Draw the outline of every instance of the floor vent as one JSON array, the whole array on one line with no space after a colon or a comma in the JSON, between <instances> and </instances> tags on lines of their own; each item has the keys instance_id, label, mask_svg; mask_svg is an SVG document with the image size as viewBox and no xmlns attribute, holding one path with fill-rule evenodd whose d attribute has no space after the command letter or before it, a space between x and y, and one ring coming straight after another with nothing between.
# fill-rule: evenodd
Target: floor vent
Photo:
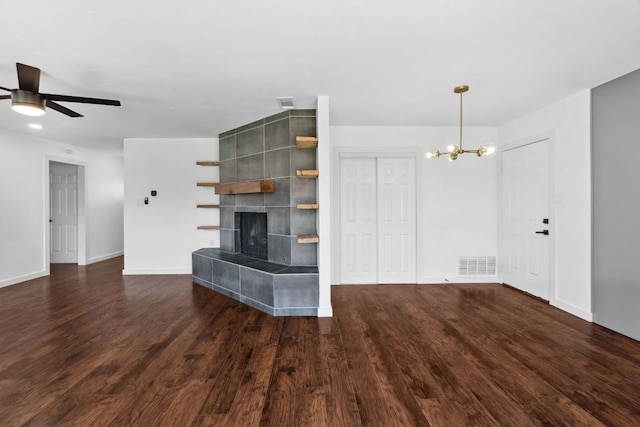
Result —
<instances>
[{"instance_id":1,"label":"floor vent","mask_svg":"<svg viewBox=\"0 0 640 427\"><path fill-rule=\"evenodd\" d=\"M496 275L496 256L460 256L458 264L458 274L461 276L479 276Z\"/></svg>"}]
</instances>

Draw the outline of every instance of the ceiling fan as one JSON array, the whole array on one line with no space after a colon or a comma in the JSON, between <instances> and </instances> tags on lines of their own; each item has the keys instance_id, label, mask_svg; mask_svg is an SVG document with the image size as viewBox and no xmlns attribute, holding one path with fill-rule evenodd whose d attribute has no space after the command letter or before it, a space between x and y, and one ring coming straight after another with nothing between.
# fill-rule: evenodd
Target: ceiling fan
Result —
<instances>
[{"instance_id":1,"label":"ceiling fan","mask_svg":"<svg viewBox=\"0 0 640 427\"><path fill-rule=\"evenodd\" d=\"M96 98L81 97L64 95L40 93L39 86L41 70L38 68L16 62L19 87L18 89L10 89L0 86L0 89L12 93L9 95L0 95L0 99L11 99L12 103L12 109L22 114L33 116L44 115L46 106L70 117L83 117L82 115L59 104L55 101L84 103L93 104L119 106L121 105L120 101Z\"/></svg>"}]
</instances>

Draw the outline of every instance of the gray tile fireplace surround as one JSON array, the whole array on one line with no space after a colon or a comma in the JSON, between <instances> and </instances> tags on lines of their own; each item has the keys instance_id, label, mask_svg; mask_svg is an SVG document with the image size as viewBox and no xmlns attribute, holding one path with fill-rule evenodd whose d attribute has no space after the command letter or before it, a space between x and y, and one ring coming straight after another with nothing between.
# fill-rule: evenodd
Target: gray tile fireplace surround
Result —
<instances>
[{"instance_id":1,"label":"gray tile fireplace surround","mask_svg":"<svg viewBox=\"0 0 640 427\"><path fill-rule=\"evenodd\" d=\"M277 264L317 266L317 246L313 244L298 244L297 234L316 234L316 211L296 209L297 203L316 203L316 179L302 179L297 177L296 170L316 170L316 149L297 149L295 141L296 136L316 136L316 110L289 110L223 133L219 135L220 159L220 182L226 184L260 180L271 180L275 182L275 193L224 195L220 196L220 247L229 252L238 253L239 229L235 219L235 212L267 212L268 260Z\"/></svg>"},{"instance_id":2,"label":"gray tile fireplace surround","mask_svg":"<svg viewBox=\"0 0 640 427\"><path fill-rule=\"evenodd\" d=\"M316 169L316 149L297 149L295 141L296 136L316 136L316 110L288 110L232 130L219 134L220 183L227 184L269 179L275 182L275 193L220 195L220 248L203 248L193 253L193 281L274 316L317 316L319 284L317 261L317 245L297 243L298 234L316 234L316 210L297 210L297 204L317 202L316 179L298 179L296 170ZM267 260L259 260L242 254L238 213L267 213Z\"/></svg>"}]
</instances>

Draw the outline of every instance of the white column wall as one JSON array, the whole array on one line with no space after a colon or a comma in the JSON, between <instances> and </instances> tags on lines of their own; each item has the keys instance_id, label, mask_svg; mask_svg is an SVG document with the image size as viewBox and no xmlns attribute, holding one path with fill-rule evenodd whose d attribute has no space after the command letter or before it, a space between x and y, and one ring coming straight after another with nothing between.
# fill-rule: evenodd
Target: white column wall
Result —
<instances>
[{"instance_id":1,"label":"white column wall","mask_svg":"<svg viewBox=\"0 0 640 427\"><path fill-rule=\"evenodd\" d=\"M424 152L436 149L444 150L448 144L457 143L459 135L459 127L429 127L331 126L331 143L333 154L333 173L335 178L341 153L370 152L415 154L417 161L417 204L418 208L417 245L418 283L471 282L495 282L498 276L474 277L457 276L458 256L497 256L496 158L480 158L468 154L451 163L445 159L425 159ZM495 143L497 139L497 128L483 127L464 128L464 148L474 148L485 143ZM339 270L339 230L333 227L332 283L340 283ZM334 185L332 225L339 224L339 193Z\"/></svg>"},{"instance_id":2,"label":"white column wall","mask_svg":"<svg viewBox=\"0 0 640 427\"><path fill-rule=\"evenodd\" d=\"M499 128L499 142L501 146L521 142L533 142L541 135L552 135L554 158L555 193L551 200L556 223L552 228L555 232L555 258L552 262L555 266L555 290L550 299L550 303L562 309L587 320L592 320L591 301L591 174L590 143L591 121L591 97L589 89L520 118L505 124Z\"/></svg>"},{"instance_id":3,"label":"white column wall","mask_svg":"<svg viewBox=\"0 0 640 427\"><path fill-rule=\"evenodd\" d=\"M125 170L124 222L125 238L125 259L124 274L191 274L191 252L203 247L219 247L219 230L197 230L197 225L219 225L219 209L196 209L198 203L219 204L219 199L212 187L196 187L197 182L219 182L219 167L196 166L196 161L218 160L218 138L192 139L149 139L124 139ZM152 189L157 191L157 197L150 196ZM142 202L146 196L149 200L148 206Z\"/></svg>"},{"instance_id":4,"label":"white column wall","mask_svg":"<svg viewBox=\"0 0 640 427\"><path fill-rule=\"evenodd\" d=\"M318 248L319 292L319 298L318 317L331 317L333 313L331 302L331 242L332 238L331 215L332 206L331 191L332 180L331 167L331 138L329 110L329 96L317 96L317 136L319 140L317 151L317 167L319 172L317 194L319 206L317 222L319 239Z\"/></svg>"},{"instance_id":5,"label":"white column wall","mask_svg":"<svg viewBox=\"0 0 640 427\"><path fill-rule=\"evenodd\" d=\"M49 274L48 256L49 252L48 242L49 224L47 216L48 209L46 205L49 193L47 172L49 159L82 165L87 176L86 205L87 230L84 259L89 263L121 255L123 251L123 161L122 157L97 152L29 135L0 130L0 158L2 162L0 169L0 288Z\"/></svg>"}]
</instances>

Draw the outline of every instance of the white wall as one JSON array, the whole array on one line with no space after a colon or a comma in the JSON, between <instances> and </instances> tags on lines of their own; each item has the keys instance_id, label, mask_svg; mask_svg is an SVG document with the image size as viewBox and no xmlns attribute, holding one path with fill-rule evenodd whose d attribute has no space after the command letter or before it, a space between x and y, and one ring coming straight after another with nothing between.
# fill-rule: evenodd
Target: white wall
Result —
<instances>
[{"instance_id":1,"label":"white wall","mask_svg":"<svg viewBox=\"0 0 640 427\"><path fill-rule=\"evenodd\" d=\"M457 143L459 135L459 127L370 127L332 126L330 138L333 152L335 185L339 153L352 152L395 152L414 153L417 159L418 251L418 283L425 283L497 281L497 276L477 277L459 277L457 270L458 256L497 256L496 158L479 158L469 154L461 156L456 162L450 162L443 158L426 160L423 153L435 149L445 150L448 144ZM486 127L464 128L464 148L476 148L481 144L497 142L497 129ZM339 255L339 235L333 235L334 247L332 262L332 283L339 283L340 279L336 260ZM339 223L340 200L337 189L334 184L333 223Z\"/></svg>"},{"instance_id":2,"label":"white wall","mask_svg":"<svg viewBox=\"0 0 640 427\"><path fill-rule=\"evenodd\" d=\"M550 303L562 309L587 320L592 320L591 305L591 183L590 146L590 91L586 90L528 115L508 123L499 128L499 144L506 145L521 142L534 142L542 134L552 136L552 140L554 156L555 194L552 200L552 213L556 223L552 228L555 232L555 258L552 263L555 267L555 289L550 298Z\"/></svg>"},{"instance_id":3,"label":"white wall","mask_svg":"<svg viewBox=\"0 0 640 427\"><path fill-rule=\"evenodd\" d=\"M48 162L52 160L83 165L87 180L86 197L87 237L86 252L83 256L87 264L123 254L123 158L24 134L15 133L2 130L0 134L0 158L2 162L0 175L0 287L47 275L49 271L48 257L49 251L48 245L49 225L47 216L48 184Z\"/></svg>"},{"instance_id":4,"label":"white wall","mask_svg":"<svg viewBox=\"0 0 640 427\"><path fill-rule=\"evenodd\" d=\"M319 172L317 192L319 207L317 218L319 239L318 248L319 290L319 298L318 317L331 317L333 313L331 299L332 230L331 223L332 202L331 193L331 138L329 96L317 96L317 136L319 140L317 151L317 167Z\"/></svg>"},{"instance_id":5,"label":"white wall","mask_svg":"<svg viewBox=\"0 0 640 427\"><path fill-rule=\"evenodd\" d=\"M219 200L212 187L196 187L198 181L219 182L219 167L196 166L196 161L218 160L218 139L211 139L124 139L125 172L125 216L125 259L124 274L191 274L191 252L203 247L219 247L219 231L197 230L197 225L219 225L219 209L196 209L198 203L218 204ZM142 201L145 197L149 197L149 205L144 205ZM157 197L150 196L152 189L157 191Z\"/></svg>"}]
</instances>

